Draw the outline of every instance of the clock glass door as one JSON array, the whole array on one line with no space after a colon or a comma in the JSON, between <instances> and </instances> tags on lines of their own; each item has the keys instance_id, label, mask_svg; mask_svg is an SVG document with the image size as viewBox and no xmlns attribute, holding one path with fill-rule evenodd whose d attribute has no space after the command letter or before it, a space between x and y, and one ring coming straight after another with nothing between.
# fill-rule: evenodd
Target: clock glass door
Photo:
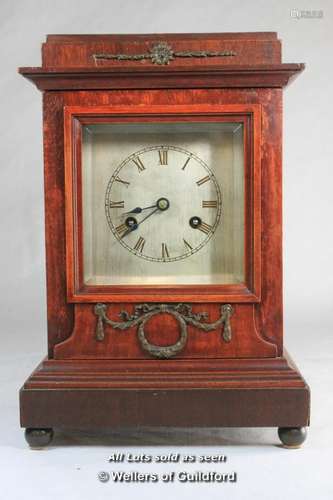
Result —
<instances>
[{"instance_id":1,"label":"clock glass door","mask_svg":"<svg viewBox=\"0 0 333 500\"><path fill-rule=\"evenodd\" d=\"M233 120L229 118L221 121L195 121L117 122L92 120L82 126L81 138L82 142L82 224L83 280L86 285L178 285L239 284L244 282L245 276L244 262L245 232L244 228L245 197L244 124L241 120Z\"/></svg>"}]
</instances>

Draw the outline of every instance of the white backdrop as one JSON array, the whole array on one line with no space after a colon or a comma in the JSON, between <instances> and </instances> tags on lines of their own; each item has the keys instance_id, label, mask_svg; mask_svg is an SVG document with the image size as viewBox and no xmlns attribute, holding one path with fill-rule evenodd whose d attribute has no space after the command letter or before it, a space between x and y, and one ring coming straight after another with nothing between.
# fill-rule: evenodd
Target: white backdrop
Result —
<instances>
[{"instance_id":1,"label":"white backdrop","mask_svg":"<svg viewBox=\"0 0 333 500\"><path fill-rule=\"evenodd\" d=\"M325 434L332 408L328 403L329 377L332 372L331 335L333 324L333 236L332 225L333 203L333 134L332 119L333 3L328 0L303 0L298 2L265 0L248 1L234 0L25 0L0 0L1 61L0 86L1 111L0 128L1 155L0 185L1 243L0 247L1 369L1 394L7 410L2 437L6 446L25 450L23 438L19 432L17 418L17 389L46 350L46 303L45 296L41 93L17 74L17 66L39 66L41 44L47 33L126 33L175 32L277 31L283 42L283 62L306 62L306 70L285 91L284 106L284 291L286 343L310 380L328 391L320 395L314 390L313 405L323 412L314 412L313 422L321 437L320 445L333 444ZM323 19L294 19L289 13L294 8L323 10ZM303 499L310 498L311 488L309 484L300 490ZM318 371L322 361L327 362L320 376ZM290 494L296 487L291 476ZM17 440L13 446L11 431ZM0 476L4 472L0 461ZM2 462L7 463L8 453ZM149 488L152 495L155 488Z\"/></svg>"}]
</instances>

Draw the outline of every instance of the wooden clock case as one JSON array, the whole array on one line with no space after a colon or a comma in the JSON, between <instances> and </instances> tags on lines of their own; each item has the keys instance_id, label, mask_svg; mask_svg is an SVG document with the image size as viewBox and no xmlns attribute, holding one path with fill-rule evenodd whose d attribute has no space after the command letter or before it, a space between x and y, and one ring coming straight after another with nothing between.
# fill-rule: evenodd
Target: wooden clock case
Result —
<instances>
[{"instance_id":1,"label":"wooden clock case","mask_svg":"<svg viewBox=\"0 0 333 500\"><path fill-rule=\"evenodd\" d=\"M281 43L275 33L229 33L225 34L99 35L49 35L42 49L42 68L20 68L20 73L34 83L43 93L43 112L48 329L48 355L28 378L20 392L21 426L25 428L28 444L41 446L51 441L53 428L100 429L118 426L165 426L278 427L281 440L287 446L298 446L305 440L305 428L309 423L309 388L283 348L282 287L282 156L282 89L305 68L303 64L281 64ZM245 182L245 283L236 285L140 286L88 286L84 283L82 269L81 125L96 121L210 121L239 120L244 124ZM146 345L162 346L157 357L144 347L137 334L146 314L145 337ZM167 360L165 346L176 344L181 331L186 330L186 343ZM127 319L128 325L123 329L116 325Z\"/></svg>"}]
</instances>

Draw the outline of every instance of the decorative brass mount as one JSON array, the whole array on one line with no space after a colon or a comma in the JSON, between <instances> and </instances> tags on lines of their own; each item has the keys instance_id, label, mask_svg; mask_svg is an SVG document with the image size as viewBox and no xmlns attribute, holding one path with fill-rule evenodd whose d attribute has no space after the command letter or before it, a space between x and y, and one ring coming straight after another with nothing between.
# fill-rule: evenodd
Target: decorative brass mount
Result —
<instances>
[{"instance_id":1,"label":"decorative brass mount","mask_svg":"<svg viewBox=\"0 0 333 500\"><path fill-rule=\"evenodd\" d=\"M199 51L174 51L170 45L165 42L160 42L153 46L148 52L139 54L92 54L96 64L97 60L116 60L120 61L125 60L131 60L133 61L150 59L153 64L166 65L176 58L194 58L217 57L229 57L236 56L236 53L232 51L222 51L218 52L207 51L203 50Z\"/></svg>"},{"instance_id":2,"label":"decorative brass mount","mask_svg":"<svg viewBox=\"0 0 333 500\"><path fill-rule=\"evenodd\" d=\"M106 312L107 308L106 304L99 303L94 306L94 312L98 318L95 337L97 341L103 341L105 336L104 329L104 322L115 329L125 330L134 326L138 326L137 335L142 348L153 356L162 359L170 358L182 351L186 344L187 340L187 325L189 324L198 328L206 332L212 331L223 325L222 339L226 342L230 342L232 335L230 320L233 310L232 306L228 304L221 306L221 315L219 319L213 323L201 322L208 317L207 312L199 313L193 313L191 305L180 303L175 305L171 304L142 304L135 306L134 314L130 315L127 311L121 311L120 314L122 321L117 322L108 318ZM166 346L160 346L152 344L148 341L145 335L144 326L152 317L162 313L170 314L178 321L180 329L180 335L178 340L175 344Z\"/></svg>"}]
</instances>

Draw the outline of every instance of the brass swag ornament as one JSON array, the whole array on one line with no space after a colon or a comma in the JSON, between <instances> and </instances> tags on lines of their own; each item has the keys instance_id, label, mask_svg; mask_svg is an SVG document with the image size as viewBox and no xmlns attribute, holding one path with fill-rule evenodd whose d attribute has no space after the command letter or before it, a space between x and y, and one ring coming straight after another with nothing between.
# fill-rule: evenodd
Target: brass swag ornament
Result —
<instances>
[{"instance_id":1,"label":"brass swag ornament","mask_svg":"<svg viewBox=\"0 0 333 500\"><path fill-rule=\"evenodd\" d=\"M206 332L210 332L223 325L223 330L222 337L225 342L230 342L232 335L230 320L233 310L232 306L228 304L221 306L221 315L219 319L212 323L201 322L208 317L207 312L197 313L193 313L191 305L180 303L175 305L169 304L142 304L135 306L133 316L126 311L121 311L120 316L123 321L119 322L108 319L106 312L107 308L106 304L99 303L94 306L94 312L98 318L95 337L97 341L103 341L105 337L104 328L104 322L115 329L125 330L134 326L138 326L137 335L142 348L154 357L165 359L173 357L183 350L187 341L187 324L194 326ZM175 344L166 346L160 346L152 344L148 341L145 335L144 326L152 317L162 313L170 314L178 321L180 329L180 335L178 340Z\"/></svg>"},{"instance_id":2,"label":"brass swag ornament","mask_svg":"<svg viewBox=\"0 0 333 500\"><path fill-rule=\"evenodd\" d=\"M194 58L217 57L231 57L237 54L233 51L181 51L174 51L170 45L165 42L161 42L151 47L150 52L138 54L92 54L96 63L99 60L116 60L120 61L129 60L135 61L142 60L148 60L150 59L153 64L162 65L167 65L176 58Z\"/></svg>"}]
</instances>

